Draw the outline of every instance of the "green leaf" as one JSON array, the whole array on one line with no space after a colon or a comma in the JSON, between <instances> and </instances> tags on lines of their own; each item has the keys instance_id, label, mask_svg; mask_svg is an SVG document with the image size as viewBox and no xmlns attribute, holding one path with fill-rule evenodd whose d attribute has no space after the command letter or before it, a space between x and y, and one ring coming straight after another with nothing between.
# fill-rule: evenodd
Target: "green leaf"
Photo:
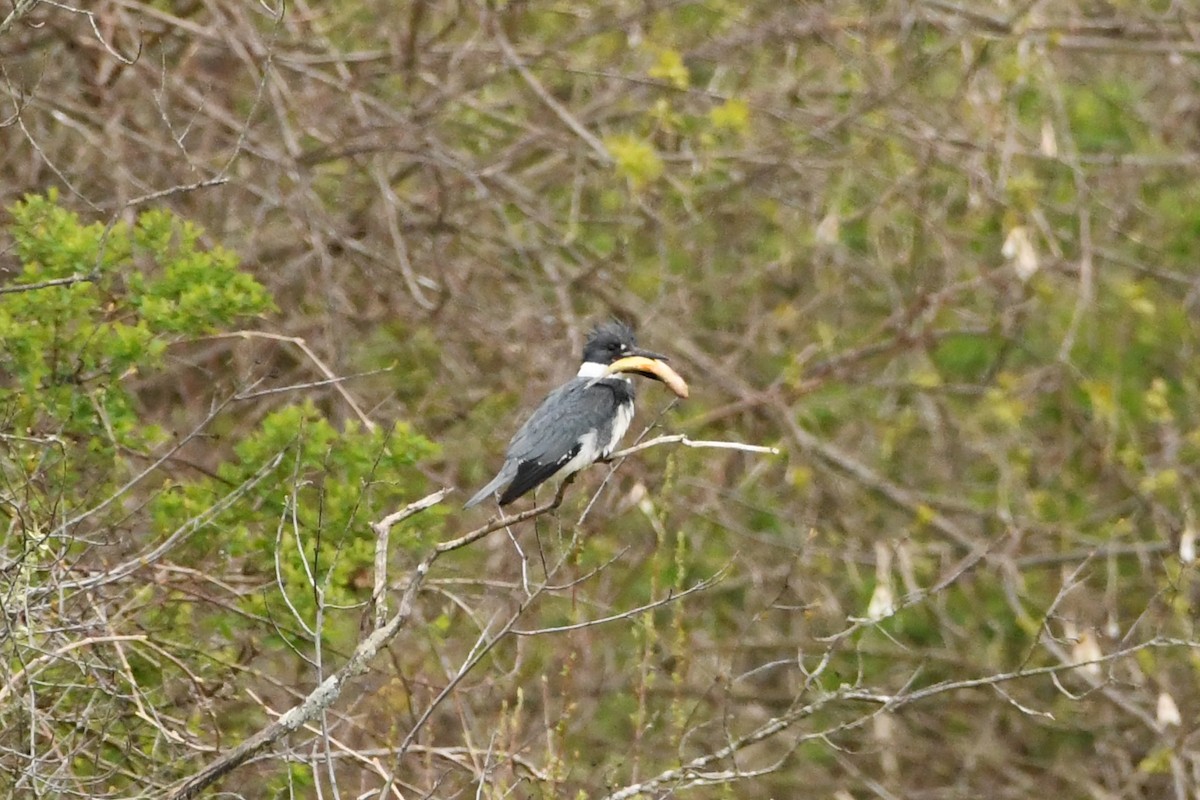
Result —
<instances>
[{"instance_id":1,"label":"green leaf","mask_svg":"<svg viewBox=\"0 0 1200 800\"><path fill-rule=\"evenodd\" d=\"M649 142L631 135L618 135L607 139L605 143L616 162L618 172L630 181L635 188L639 188L658 179L663 174L664 168L663 162L655 149Z\"/></svg>"},{"instance_id":2,"label":"green leaf","mask_svg":"<svg viewBox=\"0 0 1200 800\"><path fill-rule=\"evenodd\" d=\"M739 134L746 132L749 126L749 109L746 103L740 99L732 98L722 104L710 109L708 116L714 128L729 130Z\"/></svg>"},{"instance_id":3,"label":"green leaf","mask_svg":"<svg viewBox=\"0 0 1200 800\"><path fill-rule=\"evenodd\" d=\"M650 77L665 81L678 89L685 89L689 86L690 77L688 69L683 61L682 55L676 50L669 48L664 48L659 51L657 61L648 71Z\"/></svg>"}]
</instances>

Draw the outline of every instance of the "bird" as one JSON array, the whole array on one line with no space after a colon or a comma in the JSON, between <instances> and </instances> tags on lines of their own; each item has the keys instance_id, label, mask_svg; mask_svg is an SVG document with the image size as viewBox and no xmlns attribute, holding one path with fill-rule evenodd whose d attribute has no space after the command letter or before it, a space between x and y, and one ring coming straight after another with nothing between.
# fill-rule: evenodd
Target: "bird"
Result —
<instances>
[{"instance_id":1,"label":"bird","mask_svg":"<svg viewBox=\"0 0 1200 800\"><path fill-rule=\"evenodd\" d=\"M661 381L681 397L687 396L687 385L665 362L666 356L639 348L633 328L627 322L612 320L596 325L586 339L577 375L551 392L521 426L509 442L503 466L494 478L465 503L464 508L470 508L499 491L498 505L505 506L551 478L566 478L613 452L630 425L634 413L635 387L629 376L635 374Z\"/></svg>"}]
</instances>

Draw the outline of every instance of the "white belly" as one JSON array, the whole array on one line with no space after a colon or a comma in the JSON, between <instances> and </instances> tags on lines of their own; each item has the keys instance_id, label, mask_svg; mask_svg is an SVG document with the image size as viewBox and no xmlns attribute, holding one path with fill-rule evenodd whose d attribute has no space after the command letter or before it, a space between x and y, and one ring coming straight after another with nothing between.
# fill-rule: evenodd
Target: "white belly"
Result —
<instances>
[{"instance_id":1,"label":"white belly","mask_svg":"<svg viewBox=\"0 0 1200 800\"><path fill-rule=\"evenodd\" d=\"M597 434L590 433L581 438L581 446L578 452L557 472L557 476L564 478L595 462L600 455L600 451L597 442Z\"/></svg>"},{"instance_id":2,"label":"white belly","mask_svg":"<svg viewBox=\"0 0 1200 800\"><path fill-rule=\"evenodd\" d=\"M619 406L613 423L611 439L603 449L600 455L606 457L614 451L628 429L634 414L634 407L632 403L626 403Z\"/></svg>"},{"instance_id":3,"label":"white belly","mask_svg":"<svg viewBox=\"0 0 1200 800\"><path fill-rule=\"evenodd\" d=\"M633 417L634 409L632 404L624 404L618 407L613 423L610 441L600 444L597 433L590 433L582 437L580 451L557 472L558 477L566 477L593 463L599 458L606 457L614 451L628 429Z\"/></svg>"}]
</instances>

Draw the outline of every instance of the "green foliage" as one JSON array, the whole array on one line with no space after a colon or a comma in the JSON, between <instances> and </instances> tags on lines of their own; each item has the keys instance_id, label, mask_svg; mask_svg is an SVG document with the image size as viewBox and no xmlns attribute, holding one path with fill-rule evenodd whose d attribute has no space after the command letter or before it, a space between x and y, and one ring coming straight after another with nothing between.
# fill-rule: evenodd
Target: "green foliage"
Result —
<instances>
[{"instance_id":1,"label":"green foliage","mask_svg":"<svg viewBox=\"0 0 1200 800\"><path fill-rule=\"evenodd\" d=\"M647 71L650 77L665 81L677 89L685 89L689 86L690 78L688 69L684 64L682 55L678 51L668 48L664 48L659 51L655 64Z\"/></svg>"},{"instance_id":2,"label":"green foliage","mask_svg":"<svg viewBox=\"0 0 1200 800\"><path fill-rule=\"evenodd\" d=\"M1131 84L1125 81L1111 81L1076 87L1071 91L1069 111L1078 146L1085 152L1126 152L1144 137L1144 133L1128 110L1137 104L1137 92Z\"/></svg>"},{"instance_id":3,"label":"green foliage","mask_svg":"<svg viewBox=\"0 0 1200 800\"><path fill-rule=\"evenodd\" d=\"M309 643L315 638L343 644L356 630L357 613L334 615L369 594L375 542L370 519L411 500L425 483L413 465L436 448L404 423L374 431L350 422L339 430L311 400L277 407L247 429L240 414L226 413L190 421L200 435L239 431L212 468L171 472L156 468L173 460L175 444L144 406L137 386L170 372L169 347L219 332L275 307L265 288L241 268L232 251L202 245L202 230L162 209L142 212L131 225L84 223L52 194L26 197L8 210L20 273L0 299L0 417L0 481L5 488L0 521L10 533L4 543L10 590L32 598L50 596L57 564L106 564L167 541L174 545L132 574L122 596L121 616L142 631L182 643L169 660L131 644L114 693L100 692L72 661L53 663L38 674L39 687L63 687L55 701L65 708L89 708L124 746L147 753L157 746L154 732L138 714L124 713L121 697L140 694L150 705L168 707L177 681L213 678L261 649L275 651L281 639ZM262 588L217 603L145 580L152 568L171 565L211 576L215 586L248 579ZM56 645L58 624L39 631L31 622L5 657L15 671ZM392 541L407 549L422 543L413 528L394 529ZM228 731L259 722L255 713L236 713L223 719ZM74 768L83 784L106 773L86 760ZM206 717L184 713L191 728L204 727ZM200 408L224 401L215 388ZM41 722L45 734L53 738L52 723ZM120 751L104 757L119 762Z\"/></svg>"},{"instance_id":4,"label":"green foliage","mask_svg":"<svg viewBox=\"0 0 1200 800\"><path fill-rule=\"evenodd\" d=\"M83 225L75 214L60 207L54 194L28 197L11 207L13 237L22 266L17 284L79 278L68 286L13 292L0 296L0 347L5 371L14 382L0 389L0 404L9 414L14 429L87 437L90 449L114 458L117 447L144 447L160 440L158 430L139 424L130 395L119 387L119 380L160 365L168 344L180 338L210 333L240 318L269 311L272 303L261 285L238 269L235 255L218 247L205 251L198 248L199 230L161 210L142 213L133 227L118 222L110 230L98 223Z\"/></svg>"},{"instance_id":5,"label":"green foliage","mask_svg":"<svg viewBox=\"0 0 1200 800\"><path fill-rule=\"evenodd\" d=\"M749 126L750 117L749 108L743 100L732 98L712 108L708 114L709 119L714 127L718 129L728 129L738 133L745 133Z\"/></svg>"},{"instance_id":6,"label":"green foliage","mask_svg":"<svg viewBox=\"0 0 1200 800\"><path fill-rule=\"evenodd\" d=\"M264 288L237 267L235 255L220 248L201 250L199 229L158 210L141 214L134 225L83 224L75 214L59 206L54 194L28 197L10 207L12 237L22 266L14 287L58 280L67 283L0 294L0 360L6 380L0 387L0 410L13 436L5 437L8 455L0 466L9 485L26 487L26 501L37 509L74 513L105 496L138 468L128 457L165 443L161 427L141 417L136 399L126 387L128 379L160 367L170 343L219 330L241 318L266 312L273 306Z\"/></svg>"},{"instance_id":7,"label":"green foliage","mask_svg":"<svg viewBox=\"0 0 1200 800\"><path fill-rule=\"evenodd\" d=\"M1002 344L984 336L950 336L940 342L932 354L942 378L949 380L974 380L980 377L994 362Z\"/></svg>"},{"instance_id":8,"label":"green foliage","mask_svg":"<svg viewBox=\"0 0 1200 800\"><path fill-rule=\"evenodd\" d=\"M621 135L609 138L605 143L616 162L618 173L628 179L633 188L640 188L658 179L663 174L664 166L661 158L651 143L631 135Z\"/></svg>"}]
</instances>

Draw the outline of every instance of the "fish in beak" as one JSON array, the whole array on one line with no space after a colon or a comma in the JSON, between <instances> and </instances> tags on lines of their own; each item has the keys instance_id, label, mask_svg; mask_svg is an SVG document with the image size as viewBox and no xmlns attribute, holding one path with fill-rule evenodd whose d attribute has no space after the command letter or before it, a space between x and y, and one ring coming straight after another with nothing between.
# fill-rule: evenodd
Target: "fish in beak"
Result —
<instances>
[{"instance_id":1,"label":"fish in beak","mask_svg":"<svg viewBox=\"0 0 1200 800\"><path fill-rule=\"evenodd\" d=\"M606 374L611 375L619 373L631 373L662 382L675 394L680 398L687 398L689 394L689 389L684 379L667 364L664 356L643 351L638 351L638 355L627 356L617 360L607 367Z\"/></svg>"}]
</instances>

